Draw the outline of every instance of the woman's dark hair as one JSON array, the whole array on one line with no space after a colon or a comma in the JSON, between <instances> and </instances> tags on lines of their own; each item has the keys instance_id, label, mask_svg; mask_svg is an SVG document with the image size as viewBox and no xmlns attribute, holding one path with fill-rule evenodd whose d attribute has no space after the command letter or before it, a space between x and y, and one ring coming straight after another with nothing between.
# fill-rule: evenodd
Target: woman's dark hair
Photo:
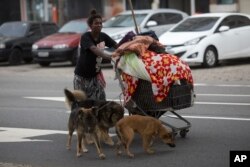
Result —
<instances>
[{"instance_id":1,"label":"woman's dark hair","mask_svg":"<svg viewBox=\"0 0 250 167\"><path fill-rule=\"evenodd\" d=\"M103 17L99 14L97 12L95 9L92 9L90 13L90 15L87 20L87 22L89 26L93 24L93 21L97 18L103 19L101 18Z\"/></svg>"}]
</instances>

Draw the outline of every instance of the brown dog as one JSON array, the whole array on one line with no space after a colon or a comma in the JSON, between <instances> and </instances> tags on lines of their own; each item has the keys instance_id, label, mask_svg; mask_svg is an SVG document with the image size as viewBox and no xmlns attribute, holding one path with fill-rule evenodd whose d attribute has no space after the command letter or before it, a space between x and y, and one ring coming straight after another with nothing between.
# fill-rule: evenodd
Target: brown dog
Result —
<instances>
[{"instance_id":1,"label":"brown dog","mask_svg":"<svg viewBox=\"0 0 250 167\"><path fill-rule=\"evenodd\" d=\"M135 131L141 135L143 142L143 147L146 152L151 154L155 152L153 150L150 146L151 141L154 137L158 137L162 139L164 143L168 144L171 147L175 147L174 141L171 133L162 125L161 121L155 118L148 116L135 115L131 115L123 118L117 122L116 127L115 125L117 135L119 140L118 139L117 148L118 154L121 154L120 145L123 144L125 148L126 152L129 157L134 157L134 153L133 155L129 150L130 145L133 139Z\"/></svg>"},{"instance_id":2,"label":"brown dog","mask_svg":"<svg viewBox=\"0 0 250 167\"><path fill-rule=\"evenodd\" d=\"M100 137L105 143L110 145L114 145L114 143L112 139L108 134L109 128L114 127L118 120L120 120L124 115L124 108L119 104L115 102L111 101L98 100L88 99L84 92L79 90L75 90L71 91L67 89L64 89L65 98L66 106L72 110L79 107L88 108L94 107L97 108L97 112L96 117L100 133Z\"/></svg>"},{"instance_id":3,"label":"brown dog","mask_svg":"<svg viewBox=\"0 0 250 167\"><path fill-rule=\"evenodd\" d=\"M76 129L77 133L77 157L81 156L83 151L84 152L88 152L87 148L85 146L86 140L86 136L89 135L91 139L92 139L96 146L97 152L100 158L103 159L106 157L102 151L99 138L99 130L97 124L96 113L96 109L94 108L84 109L86 108L75 108L75 109L71 111L68 123L68 127L69 133L67 144L67 148L70 149L71 145L72 136L75 129Z\"/></svg>"}]
</instances>

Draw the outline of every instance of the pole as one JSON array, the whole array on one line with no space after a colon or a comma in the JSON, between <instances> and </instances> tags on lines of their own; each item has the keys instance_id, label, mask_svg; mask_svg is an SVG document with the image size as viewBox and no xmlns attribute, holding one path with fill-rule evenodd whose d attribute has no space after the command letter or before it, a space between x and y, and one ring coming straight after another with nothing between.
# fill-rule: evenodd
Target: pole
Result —
<instances>
[{"instance_id":1,"label":"pole","mask_svg":"<svg viewBox=\"0 0 250 167\"><path fill-rule=\"evenodd\" d=\"M132 13L132 17L135 25L136 34L139 34L138 26L137 25L134 13L133 6L131 0L127 0L129 1L130 8Z\"/></svg>"}]
</instances>

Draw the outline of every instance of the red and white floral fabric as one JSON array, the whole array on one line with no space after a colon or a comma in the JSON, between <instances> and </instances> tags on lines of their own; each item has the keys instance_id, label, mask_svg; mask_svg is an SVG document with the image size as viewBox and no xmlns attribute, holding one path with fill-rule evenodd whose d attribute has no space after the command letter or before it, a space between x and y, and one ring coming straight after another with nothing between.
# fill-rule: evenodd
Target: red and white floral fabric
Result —
<instances>
[{"instance_id":1,"label":"red and white floral fabric","mask_svg":"<svg viewBox=\"0 0 250 167\"><path fill-rule=\"evenodd\" d=\"M170 87L174 82L179 80L184 79L189 83L193 84L193 78L189 66L183 61L176 56L169 54L164 53L160 54L158 54L152 51L146 50L142 56L141 54L141 58L145 65L145 67L150 76L150 77L152 84L152 89L155 100L158 102L162 101L168 94ZM135 91L137 86L138 80L138 78L134 77L123 72L122 77L124 82L125 88L124 94L125 98L125 102L129 101L129 100Z\"/></svg>"}]
</instances>

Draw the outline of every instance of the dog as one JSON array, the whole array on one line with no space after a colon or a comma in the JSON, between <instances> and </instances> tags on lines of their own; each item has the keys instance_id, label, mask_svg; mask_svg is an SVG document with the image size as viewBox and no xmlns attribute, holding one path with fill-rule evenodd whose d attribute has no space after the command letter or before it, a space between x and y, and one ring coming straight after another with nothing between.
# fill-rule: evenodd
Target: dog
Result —
<instances>
[{"instance_id":1,"label":"dog","mask_svg":"<svg viewBox=\"0 0 250 167\"><path fill-rule=\"evenodd\" d=\"M96 116L98 127L100 131L100 137L105 143L111 145L113 147L114 143L112 139L109 135L108 132L110 128L115 126L115 125L124 115L124 109L121 105L117 103L112 101L96 100L90 99L86 96L85 92L79 90L75 90L71 91L67 89L64 89L65 99L66 106L72 110L76 108L81 107L88 108L95 107L97 108L97 112Z\"/></svg>"},{"instance_id":2,"label":"dog","mask_svg":"<svg viewBox=\"0 0 250 167\"><path fill-rule=\"evenodd\" d=\"M129 157L133 158L134 154L131 153L129 149L131 143L134 137L134 133L138 133L141 135L143 142L143 147L145 151L146 152L150 154L154 153L154 151L151 147L152 141L153 143L153 138L157 137L161 138L164 143L169 145L171 147L175 147L174 139L171 133L162 125L161 121L153 117L147 116L136 115L133 115L125 117L118 121L115 127L118 138L117 147L117 154L119 155L122 153L120 149L121 144L123 144L126 152Z\"/></svg>"},{"instance_id":3,"label":"dog","mask_svg":"<svg viewBox=\"0 0 250 167\"><path fill-rule=\"evenodd\" d=\"M70 150L72 137L74 130L76 130L77 134L77 154L76 152L77 157L78 157L82 156L82 152L88 152L88 151L85 145L86 141L86 137L88 134L95 144L97 151L98 154L101 159L105 159L105 155L103 152L101 148L100 141L98 136L99 134L99 130L97 124L96 113L97 115L97 109L93 107L94 108L87 108L89 109L77 107L79 108L77 108L73 109L70 114L68 122L68 128L69 132L67 144L67 148Z\"/></svg>"}]
</instances>

